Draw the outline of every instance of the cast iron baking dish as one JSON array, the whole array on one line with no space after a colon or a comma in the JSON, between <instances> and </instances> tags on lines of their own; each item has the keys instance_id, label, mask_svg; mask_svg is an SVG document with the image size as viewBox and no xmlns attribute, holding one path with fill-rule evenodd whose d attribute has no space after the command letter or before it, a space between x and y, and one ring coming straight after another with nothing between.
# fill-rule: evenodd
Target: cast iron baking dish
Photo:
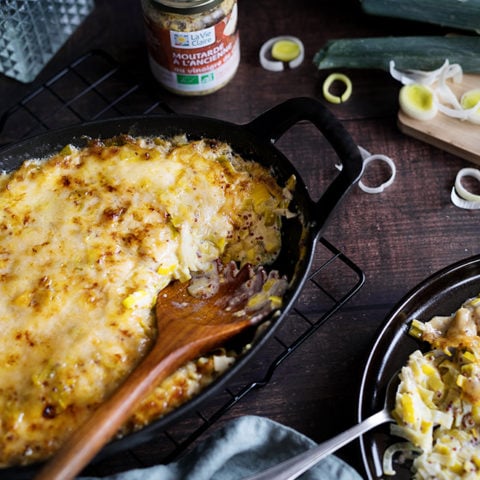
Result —
<instances>
[{"instance_id":1,"label":"cast iron baking dish","mask_svg":"<svg viewBox=\"0 0 480 480\"><path fill-rule=\"evenodd\" d=\"M272 268L277 268L291 280L291 286L287 293L281 314L270 322L267 328L257 335L251 349L240 357L236 364L194 399L139 431L109 443L96 458L102 457L134 446L149 440L209 397L256 355L281 322L294 303L307 277L318 237L336 207L361 176L363 163L359 149L341 123L317 100L303 97L288 100L263 113L249 123L241 125L206 117L171 114L156 116L125 117L72 126L56 131L51 131L7 147L0 152L0 168L9 171L17 168L25 159L45 157L60 150L65 144L85 145L89 138L110 138L120 134L129 134L133 136L172 136L184 133L189 139L210 138L227 142L244 158L254 160L270 168L279 183L283 185L291 175L295 175L297 182L291 207L298 215L282 223L282 248L278 259ZM303 181L295 167L274 144L283 134L299 121L307 121L313 124L331 145L338 156L343 168L324 191L318 201L312 200ZM28 478L34 469L35 465L27 467L0 470L0 478ZM320 159L318 169L322 168Z\"/></svg>"}]
</instances>

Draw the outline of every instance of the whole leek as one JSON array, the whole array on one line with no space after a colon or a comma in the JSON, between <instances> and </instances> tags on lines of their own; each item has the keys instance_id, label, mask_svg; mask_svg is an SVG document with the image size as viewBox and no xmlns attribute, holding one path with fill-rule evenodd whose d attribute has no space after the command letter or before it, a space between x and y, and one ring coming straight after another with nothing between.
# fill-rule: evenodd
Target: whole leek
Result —
<instances>
[{"instance_id":1,"label":"whole leek","mask_svg":"<svg viewBox=\"0 0 480 480\"><path fill-rule=\"evenodd\" d=\"M448 27L480 32L480 0L367 0L361 0L361 5L364 12L375 15L398 18L417 21Z\"/></svg>"},{"instance_id":2,"label":"whole leek","mask_svg":"<svg viewBox=\"0 0 480 480\"><path fill-rule=\"evenodd\" d=\"M447 58L451 64L458 63L465 73L480 73L480 36L413 36L411 37L389 37L346 39L329 40L314 56L313 62L318 69L347 68L379 69L389 71L389 64L392 59L397 69L405 70L409 69L432 70L441 67Z\"/></svg>"}]
</instances>

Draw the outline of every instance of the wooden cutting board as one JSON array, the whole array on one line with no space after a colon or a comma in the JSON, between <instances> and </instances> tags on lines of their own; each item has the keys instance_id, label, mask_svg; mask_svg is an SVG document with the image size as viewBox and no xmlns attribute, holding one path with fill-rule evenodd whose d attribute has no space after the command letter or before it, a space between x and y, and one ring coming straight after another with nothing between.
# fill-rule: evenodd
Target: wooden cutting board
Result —
<instances>
[{"instance_id":1,"label":"wooden cutting board","mask_svg":"<svg viewBox=\"0 0 480 480\"><path fill-rule=\"evenodd\" d=\"M398 113L398 125L401 131L408 135L475 163L480 165L480 125L465 121L449 117L439 112L431 121L421 121L410 118L401 111ZM461 83L451 83L451 87L458 99L466 91L480 88L480 75L464 74Z\"/></svg>"}]
</instances>

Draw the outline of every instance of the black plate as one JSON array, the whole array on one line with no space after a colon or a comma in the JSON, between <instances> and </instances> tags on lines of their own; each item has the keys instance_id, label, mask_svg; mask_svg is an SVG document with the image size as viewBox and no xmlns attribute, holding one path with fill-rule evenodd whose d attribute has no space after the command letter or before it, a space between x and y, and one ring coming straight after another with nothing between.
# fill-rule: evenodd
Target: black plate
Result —
<instances>
[{"instance_id":1,"label":"black plate","mask_svg":"<svg viewBox=\"0 0 480 480\"><path fill-rule=\"evenodd\" d=\"M360 421L383 408L384 394L389 378L406 363L408 357L414 350L426 348L407 334L409 323L415 318L422 321L427 321L435 315L448 315L457 310L466 299L476 296L480 293L480 254L449 266L425 280L404 297L388 316L379 334L368 359L362 380L360 391L358 416ZM402 480L411 478L411 474L407 466L395 466L397 475L393 477L383 476L381 468L383 453L388 446L399 439L389 435L389 425L387 424L364 435L360 441L364 465L369 479L381 479Z\"/></svg>"}]
</instances>

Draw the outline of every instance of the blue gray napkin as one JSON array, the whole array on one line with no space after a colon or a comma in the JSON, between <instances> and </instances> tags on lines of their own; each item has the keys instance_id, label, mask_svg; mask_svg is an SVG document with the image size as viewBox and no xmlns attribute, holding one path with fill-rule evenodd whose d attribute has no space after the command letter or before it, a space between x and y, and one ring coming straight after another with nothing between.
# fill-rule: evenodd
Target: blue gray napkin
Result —
<instances>
[{"instance_id":1,"label":"blue gray napkin","mask_svg":"<svg viewBox=\"0 0 480 480\"><path fill-rule=\"evenodd\" d=\"M231 421L215 432L201 444L176 462L169 464L134 470L102 478L102 480L239 480L276 464L308 449L316 444L312 440L290 428L263 417L255 416L243 416ZM302 476L302 480L361 480L360 475L350 466L334 455L330 455ZM84 477L80 480L100 480L93 477Z\"/></svg>"}]
</instances>

